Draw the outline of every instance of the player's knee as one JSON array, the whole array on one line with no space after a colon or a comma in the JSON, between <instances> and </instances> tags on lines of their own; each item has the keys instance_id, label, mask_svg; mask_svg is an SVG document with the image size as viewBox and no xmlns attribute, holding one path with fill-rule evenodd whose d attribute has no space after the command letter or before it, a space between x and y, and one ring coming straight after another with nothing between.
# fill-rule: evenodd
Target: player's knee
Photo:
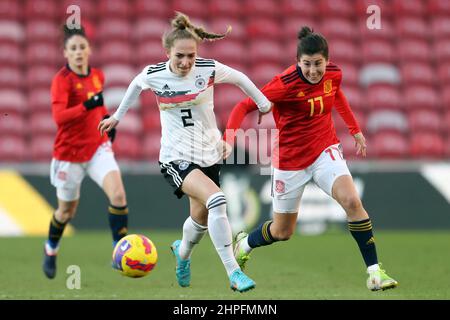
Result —
<instances>
[{"instance_id":1,"label":"player's knee","mask_svg":"<svg viewBox=\"0 0 450 320\"><path fill-rule=\"evenodd\" d=\"M69 220L73 219L76 213L76 207L68 207L64 208L58 208L55 213L56 220L61 223L67 223Z\"/></svg>"},{"instance_id":2,"label":"player's knee","mask_svg":"<svg viewBox=\"0 0 450 320\"><path fill-rule=\"evenodd\" d=\"M116 188L112 193L110 197L110 203L116 206L125 206L126 204L126 196L125 191L121 188Z\"/></svg>"},{"instance_id":3,"label":"player's knee","mask_svg":"<svg viewBox=\"0 0 450 320\"><path fill-rule=\"evenodd\" d=\"M344 196L340 201L340 203L344 209L348 212L354 212L360 210L362 207L362 203L360 199L357 195L346 195L348 196Z\"/></svg>"}]
</instances>

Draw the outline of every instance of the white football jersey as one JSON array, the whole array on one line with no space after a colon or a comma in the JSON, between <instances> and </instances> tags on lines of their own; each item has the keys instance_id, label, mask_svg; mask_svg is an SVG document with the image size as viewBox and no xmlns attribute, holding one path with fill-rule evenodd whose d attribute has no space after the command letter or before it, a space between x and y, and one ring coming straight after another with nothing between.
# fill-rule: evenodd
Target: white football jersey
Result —
<instances>
[{"instance_id":1,"label":"white football jersey","mask_svg":"<svg viewBox=\"0 0 450 320\"><path fill-rule=\"evenodd\" d=\"M202 167L208 167L221 161L222 148L221 139L221 133L217 127L214 111L213 97L214 93L213 89L215 83L233 83L241 87L243 91L253 99L263 112L270 108L270 103L267 99L244 74L212 59L196 58L195 63L188 75L182 77L172 72L169 67L170 60L146 67L131 83L123 100L113 117L120 121L129 107L139 95L142 90L150 89L155 93L160 111L160 116L162 132L159 161L165 163L172 161L183 160L197 164Z\"/></svg>"}]
</instances>

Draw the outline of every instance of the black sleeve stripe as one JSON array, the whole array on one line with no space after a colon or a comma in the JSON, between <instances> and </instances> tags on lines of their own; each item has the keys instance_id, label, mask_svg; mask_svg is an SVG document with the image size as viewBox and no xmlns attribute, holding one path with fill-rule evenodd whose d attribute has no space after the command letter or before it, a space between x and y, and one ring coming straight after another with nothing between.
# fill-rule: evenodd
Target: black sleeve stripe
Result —
<instances>
[{"instance_id":1,"label":"black sleeve stripe","mask_svg":"<svg viewBox=\"0 0 450 320\"><path fill-rule=\"evenodd\" d=\"M206 59L200 58L196 58L196 62L214 62L214 60L212 59Z\"/></svg>"},{"instance_id":2,"label":"black sleeve stripe","mask_svg":"<svg viewBox=\"0 0 450 320\"><path fill-rule=\"evenodd\" d=\"M286 80L290 78L295 77L296 74L298 74L297 70L294 70L294 71L281 77L282 80Z\"/></svg>"},{"instance_id":3,"label":"black sleeve stripe","mask_svg":"<svg viewBox=\"0 0 450 320\"><path fill-rule=\"evenodd\" d=\"M147 74L151 74L157 72L159 72L165 70L165 68L160 68L158 69L149 69L147 73Z\"/></svg>"},{"instance_id":4,"label":"black sleeve stripe","mask_svg":"<svg viewBox=\"0 0 450 320\"><path fill-rule=\"evenodd\" d=\"M215 67L215 65L199 65L197 64L194 66L199 67Z\"/></svg>"},{"instance_id":5,"label":"black sleeve stripe","mask_svg":"<svg viewBox=\"0 0 450 320\"><path fill-rule=\"evenodd\" d=\"M205 62L207 61L203 62L196 61L195 64L198 65L206 65L207 64L212 65L210 64L215 65L215 63L213 62Z\"/></svg>"}]
</instances>

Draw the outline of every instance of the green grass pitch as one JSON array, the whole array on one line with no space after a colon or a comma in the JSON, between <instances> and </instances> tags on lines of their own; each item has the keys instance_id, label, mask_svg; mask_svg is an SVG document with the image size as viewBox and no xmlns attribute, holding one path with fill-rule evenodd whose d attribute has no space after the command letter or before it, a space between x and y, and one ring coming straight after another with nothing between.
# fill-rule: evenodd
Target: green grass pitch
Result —
<instances>
[{"instance_id":1,"label":"green grass pitch","mask_svg":"<svg viewBox=\"0 0 450 320\"><path fill-rule=\"evenodd\" d=\"M386 232L376 232L376 241L379 258L390 275L400 282L398 288L381 292L370 292L365 285L366 277L364 264L356 244L349 233L337 231L318 236L295 236L288 241L255 250L248 264L247 272L256 282L256 289L246 293L236 293L231 290L223 267L207 235L193 253L191 288L179 288L176 282L174 271L175 262L169 249L170 244L180 236L180 232L166 232L146 230L139 232L150 237L157 247L159 258L156 268L146 277L137 279L124 277L110 267L111 245L109 232L78 232L74 236L63 239L58 261L58 273L54 280L47 280L41 270L44 238L0 238L2 253L0 260L0 299L163 299L178 300L201 299L227 300L248 299L279 299L298 300L321 299L431 299L435 300L450 299L450 232ZM70 275L66 272L69 265L78 265L81 270L81 289L68 289L65 284Z\"/></svg>"}]
</instances>

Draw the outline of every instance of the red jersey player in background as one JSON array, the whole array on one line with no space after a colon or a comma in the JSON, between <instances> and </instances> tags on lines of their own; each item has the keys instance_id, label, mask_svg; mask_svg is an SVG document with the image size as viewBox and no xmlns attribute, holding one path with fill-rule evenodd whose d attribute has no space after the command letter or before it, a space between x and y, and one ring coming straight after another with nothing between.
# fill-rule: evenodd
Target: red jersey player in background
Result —
<instances>
[{"instance_id":1,"label":"red jersey player in background","mask_svg":"<svg viewBox=\"0 0 450 320\"><path fill-rule=\"evenodd\" d=\"M119 168L114 157L111 141L115 136L115 131L109 132L109 137L99 135L97 125L103 118L108 117L103 101L102 93L104 82L104 76L102 70L89 67L90 46L83 28L73 29L64 26L64 56L67 60L67 65L60 69L53 79L51 89L52 114L57 126L57 133L54 145L53 158L51 164L51 184L55 186L58 200L58 207L51 220L48 239L45 243L43 269L46 276L51 279L55 277L56 271L56 257L59 247L59 243L66 225L75 215L79 200L81 182L87 174L102 188L110 201L109 212L109 220L113 238L113 245L127 233L128 212L126 198Z\"/></svg>"},{"instance_id":2,"label":"red jersey player in background","mask_svg":"<svg viewBox=\"0 0 450 320\"><path fill-rule=\"evenodd\" d=\"M289 240L295 229L300 201L306 184L312 180L324 191L335 199L343 208L347 215L349 229L359 247L367 267L368 274L367 287L371 290L383 290L396 287L398 283L386 274L379 266L370 218L362 204L343 156L342 149L335 131L331 115L332 107L335 106L354 138L358 153L366 157L366 142L341 88L342 73L338 66L328 61L328 43L322 35L315 33L308 27L303 27L298 35L297 62L275 77L261 90L273 104L273 116L279 133L278 144L274 147L272 161L273 172L272 174L273 220L266 222L249 234L241 232L236 236L235 256L242 268L249 257L250 251L256 247L269 245L277 241ZM235 106L228 121L225 139L232 144L234 136L234 130L238 129L246 114L257 109L251 99L246 99ZM262 115L260 112L259 123Z\"/></svg>"}]
</instances>

